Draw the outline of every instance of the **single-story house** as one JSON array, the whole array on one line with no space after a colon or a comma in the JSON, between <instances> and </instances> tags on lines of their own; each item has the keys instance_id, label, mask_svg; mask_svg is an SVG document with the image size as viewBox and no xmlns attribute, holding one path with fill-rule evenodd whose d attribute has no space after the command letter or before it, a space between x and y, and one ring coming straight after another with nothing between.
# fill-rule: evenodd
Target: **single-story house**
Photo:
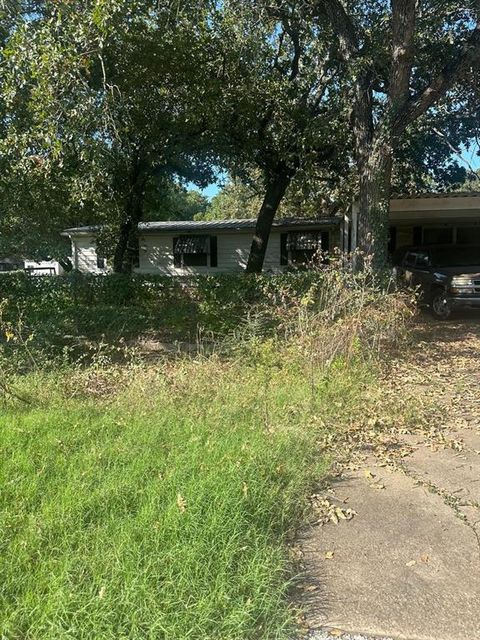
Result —
<instances>
[{"instance_id":1,"label":"single-story house","mask_svg":"<svg viewBox=\"0 0 480 640\"><path fill-rule=\"evenodd\" d=\"M256 221L251 219L233 219L208 221L173 221L140 223L137 266L135 271L142 273L182 276L196 274L242 271L247 263ZM319 251L328 252L342 245L342 219L337 217L308 220L291 219L274 221L265 258L264 269L273 272L281 271L288 265L306 263ZM72 243L72 261L74 268L82 272L99 274L109 269L104 258L96 252L95 241L98 227L81 227L66 230L63 235L69 236Z\"/></svg>"},{"instance_id":2,"label":"single-story house","mask_svg":"<svg viewBox=\"0 0 480 640\"><path fill-rule=\"evenodd\" d=\"M168 275L185 275L239 271L245 269L255 226L255 219L235 220L146 222L139 225L137 272ZM406 196L395 196L391 201L390 215L391 219L389 251L393 252L400 247L416 244L480 244L480 192L436 194L430 193ZM264 264L265 271L278 272L287 267L308 262L318 251L331 252L336 248L346 254L356 248L358 207L354 204L345 215L306 220L298 219L274 220ZM70 238L72 245L72 261L75 269L88 273L103 273L109 270L105 258L97 252L95 241L99 227L78 227L65 230L63 235Z\"/></svg>"}]
</instances>

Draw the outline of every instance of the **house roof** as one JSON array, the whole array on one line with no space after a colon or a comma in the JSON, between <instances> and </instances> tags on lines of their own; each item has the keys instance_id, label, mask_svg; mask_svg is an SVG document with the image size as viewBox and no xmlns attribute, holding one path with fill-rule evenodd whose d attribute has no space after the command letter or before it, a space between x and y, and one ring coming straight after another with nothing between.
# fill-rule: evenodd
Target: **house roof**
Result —
<instances>
[{"instance_id":1,"label":"house roof","mask_svg":"<svg viewBox=\"0 0 480 640\"><path fill-rule=\"evenodd\" d=\"M256 224L256 219L229 219L227 220L195 221L165 221L143 222L138 225L139 232L143 233L154 232L173 233L191 232L195 231L199 232L204 231L210 232L215 231L230 231L253 230ZM294 228L315 228L335 225L339 225L342 220L338 217L307 219L295 219L291 218L274 220L272 227L285 229ZM73 227L65 230L62 235L86 235L100 231L100 226Z\"/></svg>"},{"instance_id":2,"label":"house roof","mask_svg":"<svg viewBox=\"0 0 480 640\"><path fill-rule=\"evenodd\" d=\"M473 198L477 197L480 198L480 191L465 191L463 192L422 192L410 194L400 194L396 193L392 195L392 199L396 200L401 199L419 199L462 198Z\"/></svg>"},{"instance_id":3,"label":"house roof","mask_svg":"<svg viewBox=\"0 0 480 640\"><path fill-rule=\"evenodd\" d=\"M189 220L156 221L140 223L138 227L141 233L177 233L200 232L231 231L254 230L256 223L256 219L225 219L223 220L195 221ZM305 229L336 225L340 224L341 218L337 216L306 219L293 218L275 219L272 227L283 229L300 228ZM466 191L464 192L453 192L447 193L443 192L431 193L433 192L406 194L392 194L392 200L402 200L447 199L480 198L480 191ZM97 233L101 227L97 225L68 228L62 234L63 236L80 235L87 235Z\"/></svg>"}]
</instances>

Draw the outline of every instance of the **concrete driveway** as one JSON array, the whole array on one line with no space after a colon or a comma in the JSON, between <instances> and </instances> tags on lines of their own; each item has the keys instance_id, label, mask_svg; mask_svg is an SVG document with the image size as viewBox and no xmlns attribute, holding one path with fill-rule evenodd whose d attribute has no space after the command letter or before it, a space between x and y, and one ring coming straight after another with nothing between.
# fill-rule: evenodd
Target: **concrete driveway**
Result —
<instances>
[{"instance_id":1,"label":"concrete driveway","mask_svg":"<svg viewBox=\"0 0 480 640\"><path fill-rule=\"evenodd\" d=\"M442 324L423 319L416 328L414 348L393 362L385 381L390 393L419 397L436 409L429 428L399 430L392 443L392 450L402 451L393 464L385 464L385 457L368 450L353 470L344 470L331 486L326 500L342 509L348 508L357 514L352 518L309 528L302 536L301 543L305 567L305 604L307 608L307 621L311 638L387 638L407 640L480 640L480 320L478 316Z\"/></svg>"}]
</instances>

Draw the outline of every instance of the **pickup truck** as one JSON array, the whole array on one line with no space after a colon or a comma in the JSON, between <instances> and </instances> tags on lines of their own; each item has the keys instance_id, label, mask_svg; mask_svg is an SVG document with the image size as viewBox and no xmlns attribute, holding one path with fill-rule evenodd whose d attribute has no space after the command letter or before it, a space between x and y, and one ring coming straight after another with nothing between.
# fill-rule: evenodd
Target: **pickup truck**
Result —
<instances>
[{"instance_id":1,"label":"pickup truck","mask_svg":"<svg viewBox=\"0 0 480 640\"><path fill-rule=\"evenodd\" d=\"M428 305L433 315L440 320L447 320L455 309L468 308L480 308L480 246L466 245L438 245L434 246L418 246L405 248L395 256L393 261L398 277L408 286L419 290L421 303Z\"/></svg>"}]
</instances>

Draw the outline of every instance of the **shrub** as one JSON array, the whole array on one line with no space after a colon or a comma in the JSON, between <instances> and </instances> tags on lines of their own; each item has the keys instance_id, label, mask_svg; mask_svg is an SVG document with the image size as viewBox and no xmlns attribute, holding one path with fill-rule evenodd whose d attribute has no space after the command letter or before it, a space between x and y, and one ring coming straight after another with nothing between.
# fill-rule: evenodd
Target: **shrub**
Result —
<instances>
[{"instance_id":1,"label":"shrub","mask_svg":"<svg viewBox=\"0 0 480 640\"><path fill-rule=\"evenodd\" d=\"M118 358L118 346L147 336L166 343L178 340L195 343L200 335L215 342L222 341L224 346L251 331L272 336L306 333L311 335L335 324L334 333L344 335L350 322L353 335L360 335L371 348L377 348L390 329L397 330L387 318L400 324L408 314L407 304L400 294L393 292L367 270L356 275L333 265L327 269L256 275L232 274L186 278L182 279L148 275L127 275L85 276L77 273L55 278L32 277L22 273L6 274L0 278L1 321L0 348L12 367L30 367L33 360L58 366L60 362L74 358L109 347Z\"/></svg>"}]
</instances>

